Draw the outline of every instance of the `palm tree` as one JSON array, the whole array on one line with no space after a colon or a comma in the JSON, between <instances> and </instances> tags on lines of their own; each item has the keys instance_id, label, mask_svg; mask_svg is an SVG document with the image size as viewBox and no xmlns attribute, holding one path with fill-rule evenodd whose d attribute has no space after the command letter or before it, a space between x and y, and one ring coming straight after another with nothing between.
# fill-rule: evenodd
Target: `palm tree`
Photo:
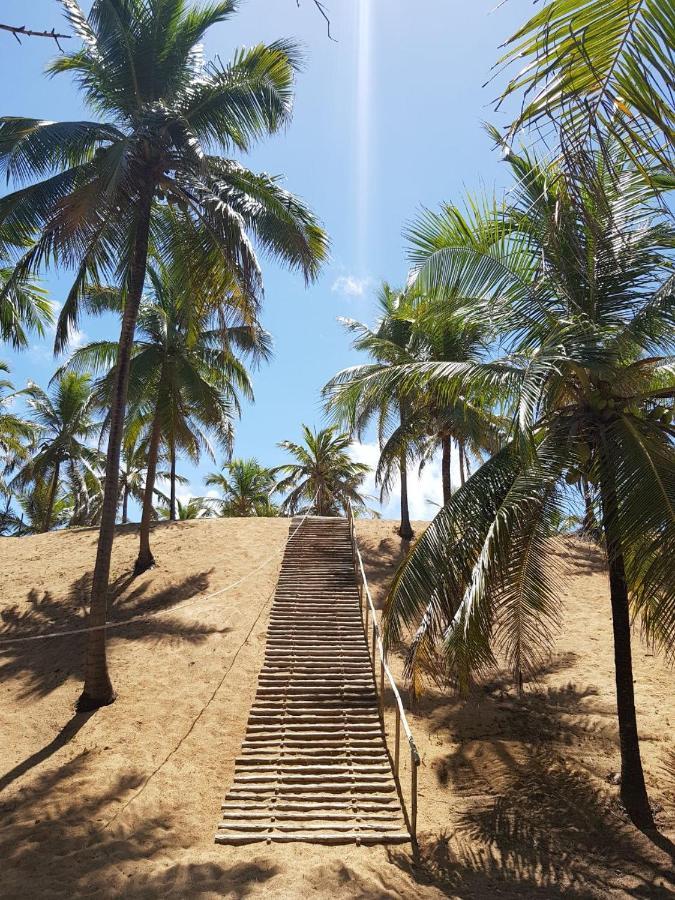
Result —
<instances>
[{"instance_id":1,"label":"palm tree","mask_svg":"<svg viewBox=\"0 0 675 900\"><path fill-rule=\"evenodd\" d=\"M168 267L151 265L148 270L152 291L141 304L130 365L128 433L146 432L147 452L145 488L140 533L140 547L135 569L137 575L154 565L150 539L157 468L162 447L170 461L170 481L169 518L174 519L176 506L176 450L180 447L196 464L204 450L213 458L208 434L212 432L223 447L230 448L232 441L234 415L239 413L238 392L252 401L253 394L248 373L235 352L247 353L255 361L270 355L269 336L256 324L246 324L255 315L244 306L243 314L231 307L227 314L197 287L190 292L183 290L174 270ZM117 346L115 342L99 341L77 349L66 365L71 369L96 371L110 367L99 388L101 402L106 403L114 388Z\"/></svg>"},{"instance_id":2,"label":"palm tree","mask_svg":"<svg viewBox=\"0 0 675 900\"><path fill-rule=\"evenodd\" d=\"M451 669L462 678L493 663L497 652L506 657L518 675L540 664L560 615L557 563L549 537L566 508L570 482L585 478L598 499L609 573L621 759L621 797L630 816L638 826L652 826L640 755L635 708L631 654L631 615L641 623L647 638L671 653L675 647L675 493L672 409L675 387L672 358L675 317L675 281L667 252L673 245L674 229L653 202L642 175L633 170L615 145L609 161L603 152L583 160L581 181L572 172L544 165L528 154L507 156L518 182L508 207L477 222L471 240L454 238L447 211L435 220L428 217L414 229L414 258L419 280L429 288L455 285L493 324L503 352L495 358L455 366L407 367L405 378L436 383L450 398L468 384L499 386L515 411L509 444L479 468L436 517L398 573L385 608L385 633L389 645L401 638L403 624L419 626L409 660L409 672L423 670L433 648L440 646Z\"/></svg>"},{"instance_id":3,"label":"palm tree","mask_svg":"<svg viewBox=\"0 0 675 900\"><path fill-rule=\"evenodd\" d=\"M447 503L451 494L451 454L453 440L458 444L462 465L469 447L476 457L484 450L495 451L499 445L501 421L489 411L489 401L485 394L469 397L466 392L451 401L434 393L433 386L413 390L403 381L393 389L390 374L411 363L462 362L478 359L485 348L488 334L486 322L470 318L466 310L457 309L457 301L449 296L430 299L410 289L405 296L394 294L386 285L381 298L381 307L388 309L376 333L359 323L347 320L347 327L358 335L353 347L370 352L378 361L372 364L352 367L337 374L324 388L328 408L343 421L354 423L358 432L373 415L377 414L381 453L375 478L387 492L394 471L400 471L402 488L402 522L407 509L405 464L421 458L424 464L441 447L443 502ZM413 533L401 528L402 537ZM456 313L449 315L448 310L454 306Z\"/></svg>"},{"instance_id":4,"label":"palm tree","mask_svg":"<svg viewBox=\"0 0 675 900\"><path fill-rule=\"evenodd\" d=\"M219 489L224 496L213 501L220 509L221 515L235 517L273 516L278 514L276 508L271 502L270 497L275 487L274 471L263 466L254 458L249 459L235 459L222 465L222 471L209 474L205 479L205 485Z\"/></svg>"},{"instance_id":5,"label":"palm tree","mask_svg":"<svg viewBox=\"0 0 675 900\"><path fill-rule=\"evenodd\" d=\"M147 438L141 438L138 432L138 427L128 428L122 448L119 486L121 509L121 522L125 525L128 521L128 507L130 498L138 503L143 504L147 472L148 442ZM157 478L170 479L170 472L167 470L157 471ZM174 476L177 483L188 484L187 479L180 476ZM138 420L135 425L142 427L142 423ZM157 488L154 494L158 494Z\"/></svg>"},{"instance_id":6,"label":"palm tree","mask_svg":"<svg viewBox=\"0 0 675 900\"><path fill-rule=\"evenodd\" d=\"M27 275L20 278L13 278L13 269L6 265L0 265L0 339L9 342L17 349L25 349L28 344L28 331L36 331L42 338L45 334L45 327L53 324L53 306L44 290L36 284L34 279Z\"/></svg>"},{"instance_id":7,"label":"palm tree","mask_svg":"<svg viewBox=\"0 0 675 900\"><path fill-rule=\"evenodd\" d=\"M28 454L28 445L35 439L35 429L33 424L11 410L15 399L24 391L15 391L12 382L4 378L0 378L0 494L7 495L11 492L4 479L14 470L21 461L25 460ZM9 373L9 369L6 363L0 361L0 373Z\"/></svg>"},{"instance_id":8,"label":"palm tree","mask_svg":"<svg viewBox=\"0 0 675 900\"><path fill-rule=\"evenodd\" d=\"M504 65L517 64L518 71L505 88L501 99L520 93L524 98L520 113L511 127L512 134L523 125L540 125L550 119L563 128L566 140L585 140L612 132L649 167L675 174L673 147L675 112L672 79L672 49L675 44L675 20L672 3L659 0L549 0L506 43L506 53L499 62Z\"/></svg>"},{"instance_id":9,"label":"palm tree","mask_svg":"<svg viewBox=\"0 0 675 900\"><path fill-rule=\"evenodd\" d=\"M0 201L0 234L12 236L7 251L38 238L22 256L0 294L0 302L31 272L43 264L68 261L78 270L58 322L56 346L63 347L81 311L83 293L90 282L110 281L122 288L124 298L113 400L111 405L103 509L92 587L89 634L81 708L93 708L114 701L105 652L106 601L118 498L118 480L130 362L137 316L143 290L150 237L159 249L184 262L187 283L198 284L219 269L228 284L234 276L242 292L254 300L260 296L261 276L252 238L267 252L312 279L327 250L326 237L307 207L279 186L278 178L255 174L217 152L247 151L257 139L285 126L290 120L297 55L294 45L280 42L239 51L231 64L202 61L201 41L210 27L228 18L237 9L234 0L219 0L199 9L186 7L185 0L93 0L87 17L75 0L67 0L65 14L82 42L81 50L59 56L49 67L50 74L73 73L90 107L108 121L49 122L23 118L0 118L0 161L9 177L26 185Z\"/></svg>"},{"instance_id":10,"label":"palm tree","mask_svg":"<svg viewBox=\"0 0 675 900\"><path fill-rule=\"evenodd\" d=\"M279 466L273 469L275 476L281 474L285 476L276 484L275 491L288 494L281 507L283 514L294 515L299 512L313 511L320 516L335 516L346 512L348 501L357 511L366 509L366 497L360 493L361 486L370 469L366 464L353 461L347 451L351 440L349 434L339 432L337 426L315 431L302 425L304 445L286 440L277 445L290 453L297 461Z\"/></svg>"},{"instance_id":11,"label":"palm tree","mask_svg":"<svg viewBox=\"0 0 675 900\"><path fill-rule=\"evenodd\" d=\"M201 518L207 518L213 516L213 509L212 505L207 498L197 497L191 497L184 503L177 498L177 515L172 519L172 511L169 505L160 507L158 510L160 517L172 521L178 521L193 520ZM168 499L165 495L161 495L166 502Z\"/></svg>"},{"instance_id":12,"label":"palm tree","mask_svg":"<svg viewBox=\"0 0 675 900\"><path fill-rule=\"evenodd\" d=\"M397 365L413 360L411 317L401 314L406 295L392 289L387 283L382 283L378 297L380 317L375 330L350 318L341 320L346 329L355 336L353 346L355 350L368 353L375 362L369 366L358 366L338 373L323 389L327 410L335 421L360 437L372 419L377 419L380 448L396 424L403 430L406 425L406 410L410 403L404 394L381 397L377 403L370 402L367 391L362 389L362 376L377 371L378 367ZM395 467L400 479L400 522L398 533L404 540L411 540L414 535L410 520L407 483L408 457L405 448L398 453ZM386 496L393 472L392 467L388 467L383 482L381 497Z\"/></svg>"},{"instance_id":13,"label":"palm tree","mask_svg":"<svg viewBox=\"0 0 675 900\"><path fill-rule=\"evenodd\" d=\"M27 404L32 422L36 430L36 451L15 478L16 484L23 486L35 481L36 487L49 486L44 506L44 517L41 530L46 532L52 527L54 506L60 491L62 476L67 481L73 504L73 518L77 523L83 517L97 494L99 485L98 470L101 463L100 454L91 443L101 428L95 417L95 407L89 374L62 373L55 382L50 395L37 385L31 384L26 390Z\"/></svg>"},{"instance_id":14,"label":"palm tree","mask_svg":"<svg viewBox=\"0 0 675 900\"><path fill-rule=\"evenodd\" d=\"M0 516L0 534L6 533L16 537L45 533L45 521L49 521L50 529L69 525L72 518L73 506L73 498L63 491L60 484L56 497L54 496L52 483L39 478L24 489L15 490L11 500L19 507L19 512L8 504Z\"/></svg>"}]
</instances>

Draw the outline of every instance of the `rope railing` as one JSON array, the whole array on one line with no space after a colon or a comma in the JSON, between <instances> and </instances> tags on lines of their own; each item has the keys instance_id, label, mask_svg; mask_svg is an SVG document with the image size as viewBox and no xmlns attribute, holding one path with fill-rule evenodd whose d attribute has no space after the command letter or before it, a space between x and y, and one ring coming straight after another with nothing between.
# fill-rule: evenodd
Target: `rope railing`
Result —
<instances>
[{"instance_id":1,"label":"rope railing","mask_svg":"<svg viewBox=\"0 0 675 900\"><path fill-rule=\"evenodd\" d=\"M377 683L376 662L376 648L379 653L380 664L378 702L383 729L385 727L384 710L384 690L386 678L392 691L395 701L394 773L401 798L403 799L403 792L400 779L400 749L402 728L409 745L411 766L410 809L409 821L411 834L415 845L417 840L417 770L420 763L420 757L407 718L399 690L388 666L380 628L368 584L362 557L357 543L352 505L348 503L347 512L354 563L358 586L361 611L366 639L369 640L369 625L371 632L370 636L373 671Z\"/></svg>"}]
</instances>

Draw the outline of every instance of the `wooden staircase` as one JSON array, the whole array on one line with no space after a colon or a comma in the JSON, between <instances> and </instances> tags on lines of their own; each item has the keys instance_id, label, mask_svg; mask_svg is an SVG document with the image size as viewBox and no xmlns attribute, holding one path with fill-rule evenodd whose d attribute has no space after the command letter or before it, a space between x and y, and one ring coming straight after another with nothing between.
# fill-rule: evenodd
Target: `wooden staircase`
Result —
<instances>
[{"instance_id":1,"label":"wooden staircase","mask_svg":"<svg viewBox=\"0 0 675 900\"><path fill-rule=\"evenodd\" d=\"M236 761L234 780L223 805L223 817L215 841L224 844L302 841L325 844L400 843L410 841L385 744L370 656L361 618L348 521L340 518L308 517L304 522L293 520L273 603L264 662L240 757Z\"/></svg>"}]
</instances>

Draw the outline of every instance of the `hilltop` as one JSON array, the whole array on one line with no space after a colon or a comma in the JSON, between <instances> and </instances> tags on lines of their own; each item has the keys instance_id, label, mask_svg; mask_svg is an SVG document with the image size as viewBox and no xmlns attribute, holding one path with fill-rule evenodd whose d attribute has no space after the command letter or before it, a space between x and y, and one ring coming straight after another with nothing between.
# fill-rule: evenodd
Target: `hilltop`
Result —
<instances>
[{"instance_id":1,"label":"hilltop","mask_svg":"<svg viewBox=\"0 0 675 900\"><path fill-rule=\"evenodd\" d=\"M423 860L416 868L404 849L262 845L233 849L212 843L221 803L232 777L262 661L268 612L290 521L274 519L217 519L156 525L152 539L158 566L135 580L129 577L137 549L137 526L120 527L113 558L113 621L147 613L153 616L109 632L110 665L119 700L94 714L72 716L80 687L81 635L1 648L2 708L0 714L0 856L4 862L0 897L42 896L227 897L538 897L666 896L675 888L670 857L630 825L617 804L613 774L619 769L607 583L599 553L572 538L564 543L566 624L547 668L519 699L507 672L477 686L468 701L431 689L410 717L421 752L419 833ZM0 540L0 608L3 635L81 627L97 537L95 529L71 529L29 538ZM675 840L675 696L672 669L635 637L634 648L638 715L646 775L662 833ZM392 521L358 521L359 540L376 602L380 604L403 550ZM273 553L274 559L241 584L212 598L207 596L245 576Z\"/></svg>"}]
</instances>

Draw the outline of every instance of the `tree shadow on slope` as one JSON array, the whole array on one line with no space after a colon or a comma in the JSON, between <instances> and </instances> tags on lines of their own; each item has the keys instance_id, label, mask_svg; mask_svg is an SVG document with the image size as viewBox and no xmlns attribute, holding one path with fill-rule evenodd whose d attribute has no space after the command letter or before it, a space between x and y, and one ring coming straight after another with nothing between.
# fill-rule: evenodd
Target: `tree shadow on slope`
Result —
<instances>
[{"instance_id":1,"label":"tree shadow on slope","mask_svg":"<svg viewBox=\"0 0 675 900\"><path fill-rule=\"evenodd\" d=\"M594 688L565 687L531 691L518 700L497 681L483 686L468 700L436 696L425 700L419 712L433 720L432 730L447 745L431 763L436 783L431 782L429 769L421 778L420 808L427 804L448 809L442 832L425 831L420 837L420 863L415 867L404 853L391 852L392 861L405 868L419 881L470 899L490 896L573 897L600 897L621 889L630 897L666 897L675 886L671 863L655 846L654 836L645 837L629 823L616 797L601 787L608 761L618 755L614 707L597 699Z\"/></svg>"},{"instance_id":2,"label":"tree shadow on slope","mask_svg":"<svg viewBox=\"0 0 675 900\"><path fill-rule=\"evenodd\" d=\"M151 577L138 583L126 594L132 580L129 575L121 576L110 586L110 623L120 623L135 619L122 627L111 627L108 632L108 642L144 640L201 642L211 635L226 633L230 630L188 623L176 616L153 614L165 611L206 591L209 584L211 570L191 575L168 587L154 591ZM21 699L46 696L70 679L82 677L81 667L86 637L85 633L32 642L0 645L0 675L5 679L21 677L21 689L17 696ZM83 614L91 588L91 572L74 581L65 599L54 597L49 591L29 593L30 609L24 610L15 605L4 609L0 616L1 623L0 640L12 637L86 628L86 618ZM138 618L151 615L148 619Z\"/></svg>"},{"instance_id":3,"label":"tree shadow on slope","mask_svg":"<svg viewBox=\"0 0 675 900\"><path fill-rule=\"evenodd\" d=\"M143 773L130 772L102 786L99 780L93 781L89 763L91 754L86 750L61 766L36 777L29 786L21 788L10 800L0 804L0 857L3 861L2 898L84 896L190 897L200 890L227 890L228 896L244 899L261 882L276 875L276 867L262 864L238 865L228 868L208 863L165 866L167 858L184 847L177 840L172 819L164 807L153 810L130 829L105 827L115 808L143 783ZM149 860L151 871L145 865Z\"/></svg>"}]
</instances>

